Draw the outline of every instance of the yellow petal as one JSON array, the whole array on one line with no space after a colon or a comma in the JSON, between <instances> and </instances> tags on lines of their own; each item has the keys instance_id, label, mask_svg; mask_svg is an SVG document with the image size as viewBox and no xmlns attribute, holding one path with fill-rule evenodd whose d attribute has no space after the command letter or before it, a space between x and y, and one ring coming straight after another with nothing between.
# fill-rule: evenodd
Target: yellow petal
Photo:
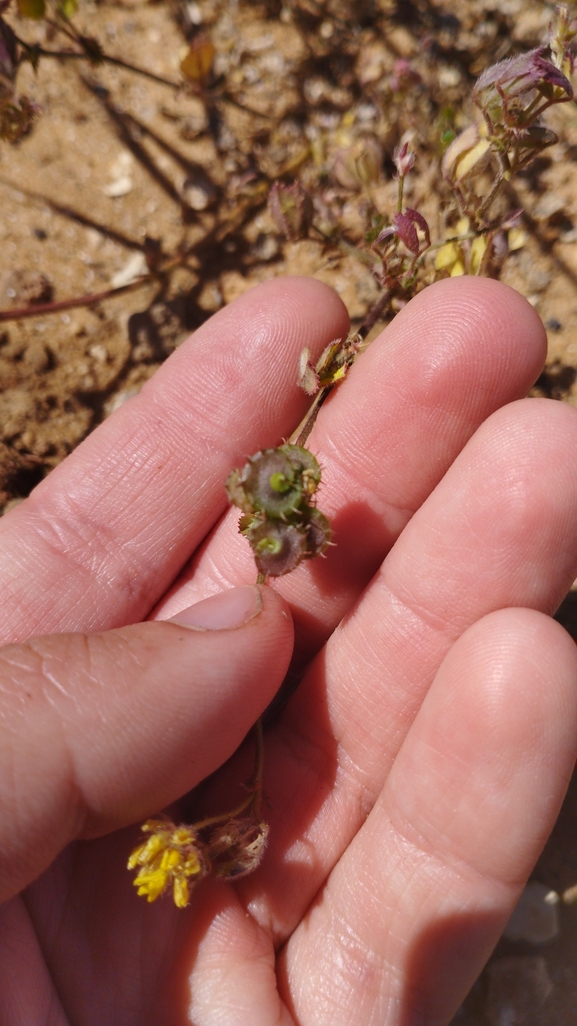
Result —
<instances>
[{"instance_id":1,"label":"yellow petal","mask_svg":"<svg viewBox=\"0 0 577 1026\"><path fill-rule=\"evenodd\" d=\"M163 852L160 862L159 870L166 873L172 871L181 865L182 861L182 855L177 851L173 849L169 849Z\"/></svg>"},{"instance_id":2,"label":"yellow petal","mask_svg":"<svg viewBox=\"0 0 577 1026\"><path fill-rule=\"evenodd\" d=\"M450 272L451 277L463 275L465 274L465 270L464 265L460 258L453 266Z\"/></svg>"},{"instance_id":3,"label":"yellow petal","mask_svg":"<svg viewBox=\"0 0 577 1026\"><path fill-rule=\"evenodd\" d=\"M140 857L141 853L145 846L141 845L133 851L128 860L127 867L130 870L134 869L140 862Z\"/></svg>"},{"instance_id":4,"label":"yellow petal","mask_svg":"<svg viewBox=\"0 0 577 1026\"><path fill-rule=\"evenodd\" d=\"M186 879L183 877L179 876L174 879L173 892L174 902L177 907L182 908L187 906L189 899L189 888Z\"/></svg>"},{"instance_id":5,"label":"yellow petal","mask_svg":"<svg viewBox=\"0 0 577 1026\"><path fill-rule=\"evenodd\" d=\"M130 856L127 868L132 869L139 865L143 865L151 864L160 852L166 848L170 836L166 830L161 833L155 833L146 841L135 849Z\"/></svg>"},{"instance_id":6,"label":"yellow petal","mask_svg":"<svg viewBox=\"0 0 577 1026\"><path fill-rule=\"evenodd\" d=\"M171 836L171 841L175 846L193 843L195 839L193 832L188 828L184 826L179 827L174 829Z\"/></svg>"},{"instance_id":7,"label":"yellow petal","mask_svg":"<svg viewBox=\"0 0 577 1026\"><path fill-rule=\"evenodd\" d=\"M182 868L182 872L187 876L197 875L202 872L202 866L196 852L191 852L186 859Z\"/></svg>"},{"instance_id":8,"label":"yellow petal","mask_svg":"<svg viewBox=\"0 0 577 1026\"><path fill-rule=\"evenodd\" d=\"M165 889L167 882L167 874L159 869L148 873L143 870L138 874L133 882L137 889L137 893L142 896L146 896L148 901L154 901Z\"/></svg>"}]
</instances>

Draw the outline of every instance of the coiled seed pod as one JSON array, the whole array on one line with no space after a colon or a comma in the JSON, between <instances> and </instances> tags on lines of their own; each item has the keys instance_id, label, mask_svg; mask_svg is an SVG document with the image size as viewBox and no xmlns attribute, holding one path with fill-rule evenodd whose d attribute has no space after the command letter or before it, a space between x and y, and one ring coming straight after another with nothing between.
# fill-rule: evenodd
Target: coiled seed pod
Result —
<instances>
[{"instance_id":1,"label":"coiled seed pod","mask_svg":"<svg viewBox=\"0 0 577 1026\"><path fill-rule=\"evenodd\" d=\"M308 451L293 445L285 445L278 448L261 451L250 458L242 470L233 470L226 483L227 492L231 501L245 512L262 512L268 517L285 519L297 511L318 486L321 474L317 461Z\"/></svg>"},{"instance_id":2,"label":"coiled seed pod","mask_svg":"<svg viewBox=\"0 0 577 1026\"><path fill-rule=\"evenodd\" d=\"M245 513L239 523L239 531L246 536L253 550L258 572L265 576L280 576L291 571L304 559L313 557L325 551L330 539L330 527L327 520L311 502L321 480L321 468L313 454L301 446L286 444L275 449L264 450L251 457L242 469L232 471L226 484L229 499Z\"/></svg>"}]
</instances>

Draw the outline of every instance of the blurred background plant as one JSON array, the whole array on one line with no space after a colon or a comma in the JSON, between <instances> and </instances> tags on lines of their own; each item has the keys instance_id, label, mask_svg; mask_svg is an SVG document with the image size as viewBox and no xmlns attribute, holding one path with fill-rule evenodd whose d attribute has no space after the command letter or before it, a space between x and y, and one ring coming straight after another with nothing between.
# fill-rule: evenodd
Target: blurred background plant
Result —
<instances>
[{"instance_id":1,"label":"blurred background plant","mask_svg":"<svg viewBox=\"0 0 577 1026\"><path fill-rule=\"evenodd\" d=\"M136 390L191 330L222 305L258 281L282 273L313 273L338 289L350 312L354 329L363 339L391 317L418 289L447 274L480 273L500 276L528 295L560 337L572 324L564 306L577 281L570 166L577 149L577 125L570 81L575 41L569 10L536 1L493 6L490 0L463 0L449 12L432 0L323 0L233 0L121 0L0 0L0 192L6 213L0 255L0 387L0 500L6 505L23 497L91 428ZM573 360L554 338L551 370L541 383L542 392L573 398ZM560 268L566 287L562 296L553 293Z\"/></svg>"}]
</instances>

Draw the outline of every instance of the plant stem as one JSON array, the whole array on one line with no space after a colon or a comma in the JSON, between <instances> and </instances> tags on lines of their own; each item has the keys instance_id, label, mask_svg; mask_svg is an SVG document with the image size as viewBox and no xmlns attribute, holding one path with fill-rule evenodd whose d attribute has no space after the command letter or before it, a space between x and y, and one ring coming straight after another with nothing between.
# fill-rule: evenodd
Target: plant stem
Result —
<instances>
[{"instance_id":1,"label":"plant stem","mask_svg":"<svg viewBox=\"0 0 577 1026\"><path fill-rule=\"evenodd\" d=\"M391 298L390 291L384 291L375 305L366 315L358 329L357 332L361 337L364 340L377 322L389 303Z\"/></svg>"},{"instance_id":2,"label":"plant stem","mask_svg":"<svg viewBox=\"0 0 577 1026\"><path fill-rule=\"evenodd\" d=\"M20 320L31 317L54 313L77 307L89 306L93 304L135 289L152 281L154 276L149 274L140 276L132 282L125 285L109 289L100 293L89 294L80 297L53 302L37 304L13 310L0 310L0 322L15 320Z\"/></svg>"},{"instance_id":3,"label":"plant stem","mask_svg":"<svg viewBox=\"0 0 577 1026\"><path fill-rule=\"evenodd\" d=\"M261 808L263 793L264 751L264 742L263 721L261 716L254 725L255 737L255 762L251 786L254 799L254 815L258 821L261 817Z\"/></svg>"},{"instance_id":4,"label":"plant stem","mask_svg":"<svg viewBox=\"0 0 577 1026\"><path fill-rule=\"evenodd\" d=\"M399 171L398 182L398 189L397 208L397 212L400 213L402 212L403 197L404 187L404 176Z\"/></svg>"},{"instance_id":5,"label":"plant stem","mask_svg":"<svg viewBox=\"0 0 577 1026\"><path fill-rule=\"evenodd\" d=\"M304 446L311 432L321 407L334 386L330 385L320 389L315 398L305 417L301 423L289 438L289 443L299 446Z\"/></svg>"},{"instance_id":6,"label":"plant stem","mask_svg":"<svg viewBox=\"0 0 577 1026\"><path fill-rule=\"evenodd\" d=\"M222 814L204 818L190 826L197 833L206 828L236 818L252 806L256 819L260 820L264 764L264 742L262 718L260 716L254 725L255 745L254 766L248 786L250 794L235 808Z\"/></svg>"}]
</instances>

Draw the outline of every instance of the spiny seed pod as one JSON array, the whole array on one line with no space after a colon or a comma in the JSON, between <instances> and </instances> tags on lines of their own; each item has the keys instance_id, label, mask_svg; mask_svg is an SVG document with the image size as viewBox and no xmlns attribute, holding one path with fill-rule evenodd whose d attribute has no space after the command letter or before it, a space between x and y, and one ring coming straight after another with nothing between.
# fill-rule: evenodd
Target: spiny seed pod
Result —
<instances>
[{"instance_id":1,"label":"spiny seed pod","mask_svg":"<svg viewBox=\"0 0 577 1026\"><path fill-rule=\"evenodd\" d=\"M331 532L329 521L317 508L311 508L307 525L307 548L304 558L311 558L323 554L330 542Z\"/></svg>"},{"instance_id":2,"label":"spiny seed pod","mask_svg":"<svg viewBox=\"0 0 577 1026\"><path fill-rule=\"evenodd\" d=\"M280 521L266 520L258 522L247 531L243 532L252 547L258 572L270 576L281 576L295 569L307 554L307 539L306 534L301 527Z\"/></svg>"},{"instance_id":3,"label":"spiny seed pod","mask_svg":"<svg viewBox=\"0 0 577 1026\"><path fill-rule=\"evenodd\" d=\"M250 458L242 471L234 470L227 480L226 487L230 500L245 512L263 512L267 517L284 519L291 517L317 488L321 475L320 467L313 455L301 447L290 445L285 445L275 449L265 450Z\"/></svg>"},{"instance_id":4,"label":"spiny seed pod","mask_svg":"<svg viewBox=\"0 0 577 1026\"><path fill-rule=\"evenodd\" d=\"M254 455L241 470L233 470L226 483L228 498L244 512L239 523L239 530L247 539L252 547L258 572L265 576L281 576L293 570L303 560L323 553L329 543L331 534L328 520L313 505L313 497L320 483L321 473L318 462L312 454L301 446L287 444L274 449L265 450Z\"/></svg>"}]
</instances>

